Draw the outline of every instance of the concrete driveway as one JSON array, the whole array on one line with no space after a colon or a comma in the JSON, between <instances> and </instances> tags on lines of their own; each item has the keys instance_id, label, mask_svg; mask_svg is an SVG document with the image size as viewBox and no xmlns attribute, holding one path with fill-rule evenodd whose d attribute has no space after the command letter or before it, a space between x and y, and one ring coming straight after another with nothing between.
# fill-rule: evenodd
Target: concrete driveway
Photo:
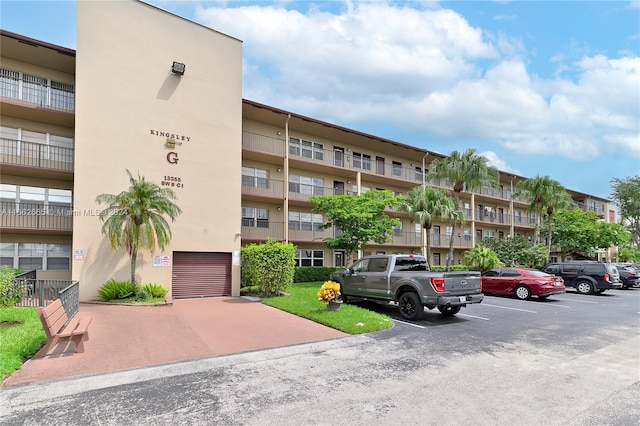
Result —
<instances>
[{"instance_id":1,"label":"concrete driveway","mask_svg":"<svg viewBox=\"0 0 640 426\"><path fill-rule=\"evenodd\" d=\"M103 373L186 360L299 344L343 337L347 334L244 298L223 297L217 298L178 300L167 306L130 306L99 304L80 304L80 312L84 315L90 315L92 320L89 330L89 339L85 344L85 352L72 354L66 353L28 361L17 371L3 382L3 386L9 386L90 374Z\"/></svg>"}]
</instances>

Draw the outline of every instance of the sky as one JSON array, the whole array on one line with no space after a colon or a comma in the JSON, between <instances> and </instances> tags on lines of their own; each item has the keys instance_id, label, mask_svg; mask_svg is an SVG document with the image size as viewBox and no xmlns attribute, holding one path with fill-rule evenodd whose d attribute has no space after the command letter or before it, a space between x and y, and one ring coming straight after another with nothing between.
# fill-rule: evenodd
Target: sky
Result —
<instances>
[{"instance_id":1,"label":"sky","mask_svg":"<svg viewBox=\"0 0 640 426\"><path fill-rule=\"evenodd\" d=\"M609 199L611 195L611 179L640 175L640 1L209 1L171 1L147 0L148 3L243 41L243 98L366 133L444 154L474 148L500 170L526 177L549 176L569 189ZM75 50L75 1L0 1L0 23L2 29Z\"/></svg>"}]
</instances>

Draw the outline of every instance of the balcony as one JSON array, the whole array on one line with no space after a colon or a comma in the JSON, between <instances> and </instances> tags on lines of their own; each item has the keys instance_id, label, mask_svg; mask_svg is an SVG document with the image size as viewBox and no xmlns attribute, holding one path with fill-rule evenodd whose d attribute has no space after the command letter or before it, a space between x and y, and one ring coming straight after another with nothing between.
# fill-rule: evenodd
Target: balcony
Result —
<instances>
[{"instance_id":1,"label":"balcony","mask_svg":"<svg viewBox=\"0 0 640 426\"><path fill-rule=\"evenodd\" d=\"M243 176L242 189L242 195L248 198L275 198L280 200L284 199L284 183L282 180L278 180L262 178L256 178L245 176Z\"/></svg>"},{"instance_id":2,"label":"balcony","mask_svg":"<svg viewBox=\"0 0 640 426\"><path fill-rule=\"evenodd\" d=\"M1 212L0 217L0 229L20 232L37 231L47 231L55 233L64 233L71 232L73 228L73 216L71 207L67 206L46 206L40 203L26 203L22 202L18 205L14 202L0 201Z\"/></svg>"},{"instance_id":3,"label":"balcony","mask_svg":"<svg viewBox=\"0 0 640 426\"><path fill-rule=\"evenodd\" d=\"M74 170L74 148L56 146L10 139L0 138L0 163L4 167L12 167L20 169L26 169L47 171L64 172L72 174Z\"/></svg>"},{"instance_id":4,"label":"balcony","mask_svg":"<svg viewBox=\"0 0 640 426\"><path fill-rule=\"evenodd\" d=\"M54 81L39 77L29 75L6 69L0 69L0 99L2 103L2 114L27 119L66 126L73 127L74 119L75 97L73 85Z\"/></svg>"}]
</instances>

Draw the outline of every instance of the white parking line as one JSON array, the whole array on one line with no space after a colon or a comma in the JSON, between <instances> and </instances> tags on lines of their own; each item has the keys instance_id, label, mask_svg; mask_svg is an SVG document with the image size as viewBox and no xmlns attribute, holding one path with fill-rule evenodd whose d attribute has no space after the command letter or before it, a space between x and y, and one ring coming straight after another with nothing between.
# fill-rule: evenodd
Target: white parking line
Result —
<instances>
[{"instance_id":1,"label":"white parking line","mask_svg":"<svg viewBox=\"0 0 640 426\"><path fill-rule=\"evenodd\" d=\"M395 320L392 321L397 322L403 324L412 326L423 329L427 327L416 324L411 323L403 321L393 319Z\"/></svg>"},{"instance_id":2,"label":"white parking line","mask_svg":"<svg viewBox=\"0 0 640 426\"><path fill-rule=\"evenodd\" d=\"M562 297L563 301L564 300L575 302L591 304L598 304L598 302L583 300L574 299L570 298Z\"/></svg>"},{"instance_id":3,"label":"white parking line","mask_svg":"<svg viewBox=\"0 0 640 426\"><path fill-rule=\"evenodd\" d=\"M486 303L482 303L478 305L481 306L486 306L504 309L511 310L526 312L537 314L539 312L524 309L507 307L503 306L487 304Z\"/></svg>"},{"instance_id":4,"label":"white parking line","mask_svg":"<svg viewBox=\"0 0 640 426\"><path fill-rule=\"evenodd\" d=\"M477 316L466 314L464 314L458 313L457 316L461 316L474 318L484 320L489 320L489 318L485 318L483 317Z\"/></svg>"}]
</instances>

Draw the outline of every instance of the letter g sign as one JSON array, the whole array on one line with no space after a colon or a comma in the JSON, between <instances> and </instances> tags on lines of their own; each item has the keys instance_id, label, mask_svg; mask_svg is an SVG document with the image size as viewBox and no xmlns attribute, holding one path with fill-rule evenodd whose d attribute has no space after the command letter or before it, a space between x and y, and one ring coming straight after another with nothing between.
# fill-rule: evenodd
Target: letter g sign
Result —
<instances>
[{"instance_id":1,"label":"letter g sign","mask_svg":"<svg viewBox=\"0 0 640 426\"><path fill-rule=\"evenodd\" d=\"M167 161L172 164L177 164L178 162L178 155L177 153L172 151L173 152L169 152L166 157Z\"/></svg>"}]
</instances>

